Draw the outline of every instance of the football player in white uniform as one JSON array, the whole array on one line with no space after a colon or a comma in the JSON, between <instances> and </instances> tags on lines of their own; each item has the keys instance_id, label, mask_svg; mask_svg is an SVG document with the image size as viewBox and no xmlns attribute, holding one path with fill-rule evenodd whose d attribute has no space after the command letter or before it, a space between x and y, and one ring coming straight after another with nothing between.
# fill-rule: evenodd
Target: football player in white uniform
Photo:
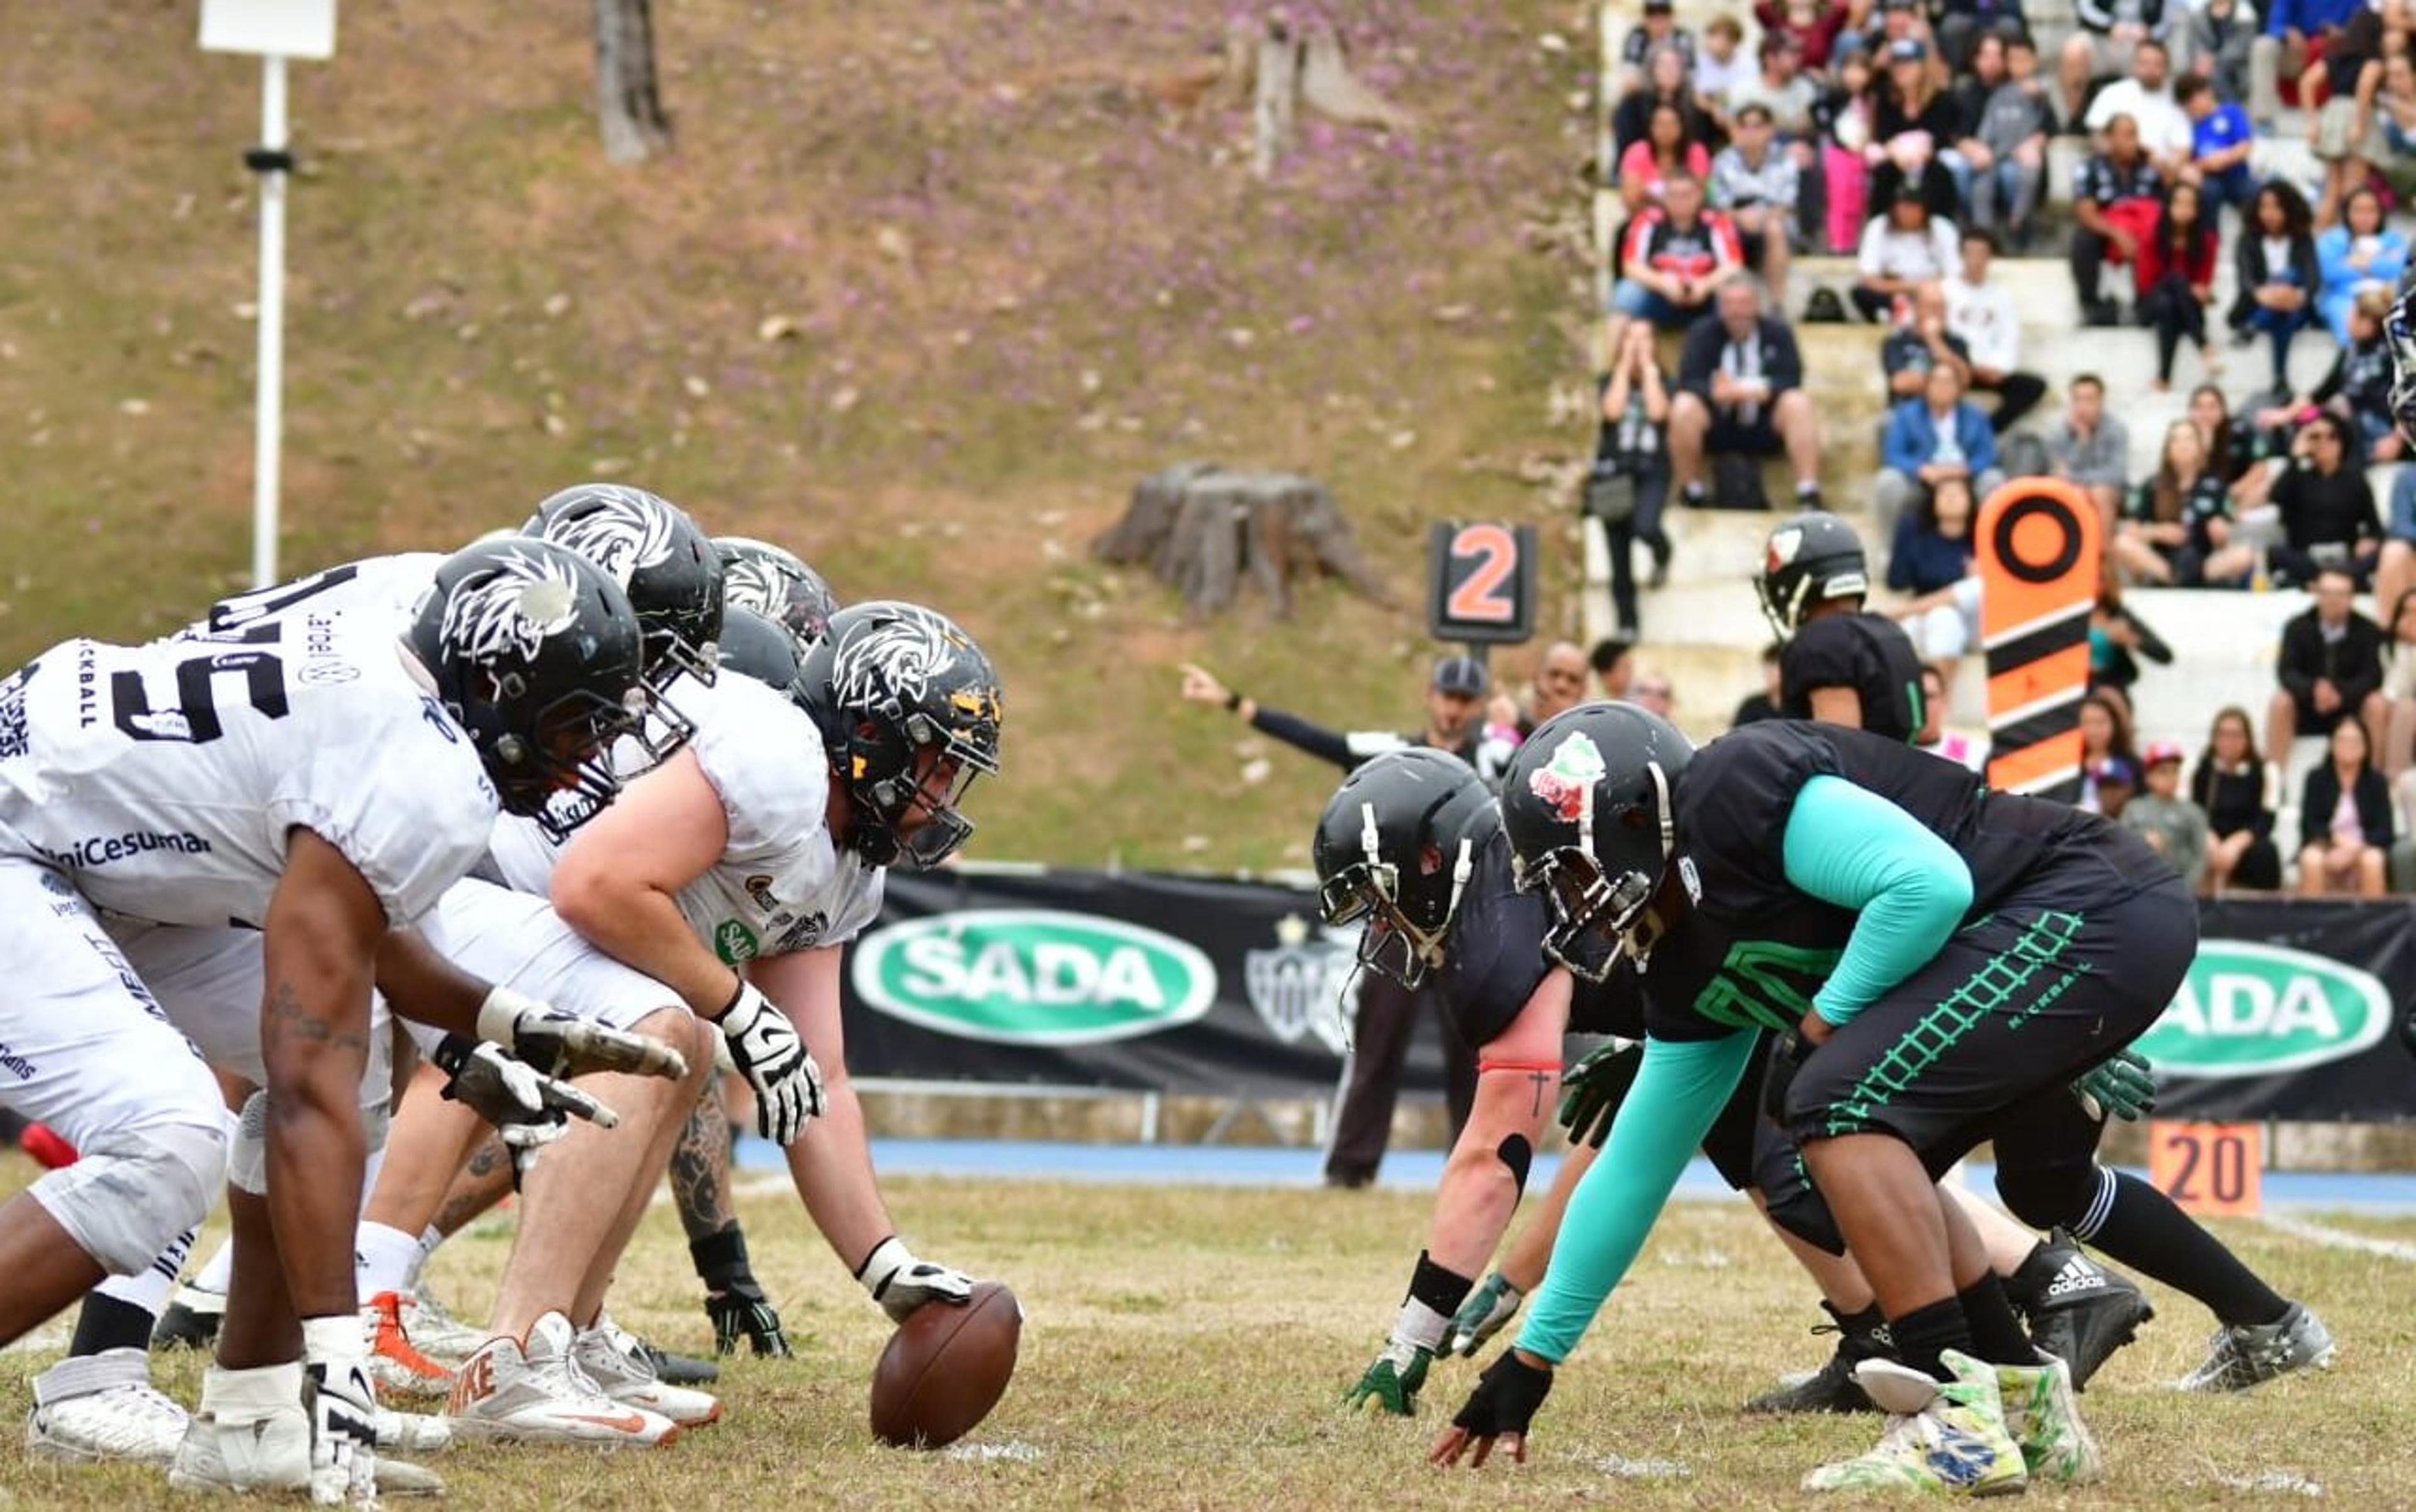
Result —
<instances>
[{"instance_id":1,"label":"football player in white uniform","mask_svg":"<svg viewBox=\"0 0 2416 1512\"><path fill-rule=\"evenodd\" d=\"M18 982L0 1017L16 1081L0 1097L63 1130L84 1157L0 1208L0 1259L12 1281L0 1299L0 1339L16 1337L102 1277L141 1270L204 1215L222 1172L256 1198L236 1212L279 1263L248 1266L180 1477L192 1484L310 1483L324 1494L374 1489L373 1398L362 1374L348 1251L364 1154L358 1092L369 1057L370 977L388 976L423 1010L459 1029L511 1036L510 1020L536 1008L441 967L405 930L478 857L499 802L533 814L562 786L604 802L613 780L595 756L643 717L633 616L616 586L566 553L536 549L450 558L410 637L399 644L391 624L328 611L267 622L231 641L200 634L131 649L71 641L38 658L0 690L0 933ZM231 1164L219 1090L95 913L138 924L259 930L267 993L248 1035L268 1091L248 1110Z\"/></svg>"}]
</instances>

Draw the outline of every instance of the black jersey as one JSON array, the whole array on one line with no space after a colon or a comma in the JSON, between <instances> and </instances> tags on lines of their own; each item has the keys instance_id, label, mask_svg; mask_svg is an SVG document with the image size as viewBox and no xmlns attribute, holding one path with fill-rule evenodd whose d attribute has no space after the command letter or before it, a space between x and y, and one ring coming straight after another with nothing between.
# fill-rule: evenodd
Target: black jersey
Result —
<instances>
[{"instance_id":1,"label":"black jersey","mask_svg":"<svg viewBox=\"0 0 2416 1512\"><path fill-rule=\"evenodd\" d=\"M1804 894L1785 877L1781 841L1799 792L1814 776L1836 776L1894 803L1951 844L1971 871L1973 918L1988 914L2002 900L2051 874L2067 878L2075 905L2115 901L2171 875L2141 840L2118 825L2059 802L1986 791L1967 768L1876 734L1823 723L1784 720L1759 723L1712 741L1688 764L1674 794L1681 877L1695 901L1684 924L1654 948L1647 968L1648 1023L1656 1038L1712 1038L1747 1026L1785 1030L1797 1023L1848 945L1857 915ZM1678 985L1702 980L1690 1000Z\"/></svg>"},{"instance_id":2,"label":"black jersey","mask_svg":"<svg viewBox=\"0 0 2416 1512\"><path fill-rule=\"evenodd\" d=\"M1513 878L1512 849L1505 832L1497 827L1477 854L1469 885L1454 916L1449 945L1434 985L1453 1021L1471 1047L1480 1047L1506 1031L1554 965L1543 953L1542 944L1549 924L1548 906L1542 894L1518 892ZM1603 984L1576 980L1569 1024L1570 1032L1641 1038L1644 1015L1633 971L1623 963Z\"/></svg>"},{"instance_id":3,"label":"black jersey","mask_svg":"<svg viewBox=\"0 0 2416 1512\"><path fill-rule=\"evenodd\" d=\"M1907 633L1897 623L1872 612L1828 614L1804 623L1787 643L1781 655L1781 712L1789 720L1812 718L1811 694L1818 689L1841 687L1855 689L1861 703L1862 728L1894 741L1910 744L1925 722L1921 665Z\"/></svg>"}]
</instances>

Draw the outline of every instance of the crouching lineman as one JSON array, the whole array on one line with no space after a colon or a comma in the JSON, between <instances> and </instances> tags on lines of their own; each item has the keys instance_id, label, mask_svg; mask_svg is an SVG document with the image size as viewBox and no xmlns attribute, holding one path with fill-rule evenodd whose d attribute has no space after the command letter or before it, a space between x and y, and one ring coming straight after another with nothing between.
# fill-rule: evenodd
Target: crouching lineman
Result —
<instances>
[{"instance_id":1,"label":"crouching lineman","mask_svg":"<svg viewBox=\"0 0 2416 1512\"><path fill-rule=\"evenodd\" d=\"M221 1174L236 1182L235 1224L250 1239L219 1356L174 1476L185 1486L309 1485L322 1498L375 1493L375 1400L363 1367L349 1242L363 1172L361 1086L370 1058L371 978L391 979L431 1019L466 1035L539 1011L445 969L406 931L482 854L499 804L535 813L559 787L612 794L599 756L649 714L627 600L611 582L566 552L475 548L445 561L407 637L387 621L330 612L273 616L232 640L194 633L134 649L69 641L0 686L0 884L17 901L0 910L18 990L0 1010L0 1030L22 1065L6 1100L60 1128L84 1157L0 1208L0 1258L12 1280L0 1298L0 1340L16 1337L101 1278L138 1271L202 1219ZM219 1089L96 915L135 925L219 930L231 920L258 930L264 991L249 1034L266 1089L248 1106L230 1157ZM487 1076L510 1079L485 1052L469 1052Z\"/></svg>"},{"instance_id":2,"label":"crouching lineman","mask_svg":"<svg viewBox=\"0 0 2416 1512\"><path fill-rule=\"evenodd\" d=\"M1761 1029L1789 1035L1764 1088L1886 1311L1898 1359L1865 1361L1857 1378L1894 1420L1871 1453L1812 1472L1807 1489L1924 1488L1978 1494L2020 1489L2031 1476L2080 1482L2099 1469L2061 1363L2031 1351L1970 1225L1937 1195L1932 1179L1984 1139L1995 1142L2001 1188L2018 1211L2053 1203L2063 1217L2110 1203L2098 1242L2152 1275L2189 1270L2200 1284L2234 1287L2257 1347L2299 1364L2328 1360L2332 1343L2307 1309L2276 1296L2166 1201L2122 1201L2141 1185L2102 1171L2091 1158L2099 1129L2066 1084L2112 1056L2162 1013L2195 951L2197 913L2185 888L2134 836L2063 805L1973 789L1962 769L1864 733L1781 720L1743 728L1697 755L1675 729L1630 708L1574 709L1540 729L1511 767L1504 818L1526 879L1548 893L1563 929L1599 936L1648 967L1667 941L1699 928L1721 957L1754 960L1756 990L1697 999L1651 998L1644 1058L1604 1155L1575 1195L1551 1267L1515 1347L1497 1358L1432 1456L1443 1464L1502 1447L1523 1459L1529 1428L1564 1358L1638 1249L1697 1139L1735 1087Z\"/></svg>"}]
</instances>

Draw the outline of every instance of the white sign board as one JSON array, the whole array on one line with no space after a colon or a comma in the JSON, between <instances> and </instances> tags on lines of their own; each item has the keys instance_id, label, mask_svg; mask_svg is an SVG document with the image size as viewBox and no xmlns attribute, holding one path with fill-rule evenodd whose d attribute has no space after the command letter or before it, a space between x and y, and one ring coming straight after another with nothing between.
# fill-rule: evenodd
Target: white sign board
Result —
<instances>
[{"instance_id":1,"label":"white sign board","mask_svg":"<svg viewBox=\"0 0 2416 1512\"><path fill-rule=\"evenodd\" d=\"M337 0L202 0L199 45L203 50L326 60L335 50Z\"/></svg>"}]
</instances>

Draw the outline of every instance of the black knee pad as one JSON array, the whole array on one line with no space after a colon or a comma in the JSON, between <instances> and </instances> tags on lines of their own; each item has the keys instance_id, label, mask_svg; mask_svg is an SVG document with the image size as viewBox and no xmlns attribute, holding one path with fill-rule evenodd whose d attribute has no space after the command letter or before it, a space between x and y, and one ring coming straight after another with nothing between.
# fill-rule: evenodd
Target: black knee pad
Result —
<instances>
[{"instance_id":1,"label":"black knee pad","mask_svg":"<svg viewBox=\"0 0 2416 1512\"><path fill-rule=\"evenodd\" d=\"M1532 1168L1533 1149L1526 1138L1514 1132L1503 1139L1497 1148L1497 1156L1511 1172L1518 1193L1522 1196Z\"/></svg>"}]
</instances>

